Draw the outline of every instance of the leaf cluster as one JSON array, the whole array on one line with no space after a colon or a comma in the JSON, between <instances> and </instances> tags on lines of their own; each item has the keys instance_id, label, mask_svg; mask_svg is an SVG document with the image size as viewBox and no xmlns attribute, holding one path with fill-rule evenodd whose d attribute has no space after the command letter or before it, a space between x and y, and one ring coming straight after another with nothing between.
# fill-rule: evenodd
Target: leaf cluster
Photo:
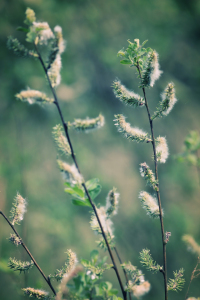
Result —
<instances>
[{"instance_id":1,"label":"leaf cluster","mask_svg":"<svg viewBox=\"0 0 200 300\"><path fill-rule=\"evenodd\" d=\"M140 257L141 261L140 259L141 264L147 268L147 270L154 272L156 272L161 271L162 267L153 260L149 249L143 249L140 253Z\"/></svg>"},{"instance_id":2,"label":"leaf cluster","mask_svg":"<svg viewBox=\"0 0 200 300\"><path fill-rule=\"evenodd\" d=\"M182 268L177 272L178 271L173 272L174 276L174 279L172 279L170 278L168 282L167 289L168 287L168 291L181 291L185 282L185 279L183 277L184 269Z\"/></svg>"}]
</instances>

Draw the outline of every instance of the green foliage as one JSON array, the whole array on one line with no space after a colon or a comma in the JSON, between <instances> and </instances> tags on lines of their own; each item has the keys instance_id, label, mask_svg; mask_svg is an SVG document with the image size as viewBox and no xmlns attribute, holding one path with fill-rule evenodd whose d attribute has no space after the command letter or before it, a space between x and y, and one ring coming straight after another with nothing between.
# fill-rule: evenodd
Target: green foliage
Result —
<instances>
[{"instance_id":1,"label":"green foliage","mask_svg":"<svg viewBox=\"0 0 200 300\"><path fill-rule=\"evenodd\" d=\"M153 272L157 272L162 270L164 268L162 267L153 260L149 249L143 249L140 253L140 261L142 265L146 267L146 269Z\"/></svg>"},{"instance_id":2,"label":"green foliage","mask_svg":"<svg viewBox=\"0 0 200 300\"><path fill-rule=\"evenodd\" d=\"M151 51L153 51L149 48L143 48L143 47L147 41L144 41L141 46L138 39L135 39L133 43L128 40L129 45L127 49L125 50L123 49L118 52L118 56L122 57L123 59L119 62L122 64L129 64L132 66L130 67L135 66L137 67L139 65L143 70L144 63L147 57L146 55Z\"/></svg>"},{"instance_id":3,"label":"green foliage","mask_svg":"<svg viewBox=\"0 0 200 300\"><path fill-rule=\"evenodd\" d=\"M177 272L178 271L173 272L174 276L174 279L169 279L167 287L168 289L168 291L181 291L183 287L183 286L185 283L185 279L183 277L184 270L182 269L181 269Z\"/></svg>"},{"instance_id":4,"label":"green foliage","mask_svg":"<svg viewBox=\"0 0 200 300\"><path fill-rule=\"evenodd\" d=\"M198 152L200 148L200 136L198 132L199 131L191 131L186 137L184 141L185 146L183 152L176 156L174 157L176 157L178 161L183 162L185 161L195 166L200 167L200 158Z\"/></svg>"},{"instance_id":5,"label":"green foliage","mask_svg":"<svg viewBox=\"0 0 200 300\"><path fill-rule=\"evenodd\" d=\"M33 261L29 262L23 262L19 260L19 261L14 258L15 259L10 258L8 264L8 266L11 270L16 271L24 272L24 273L32 268L34 264Z\"/></svg>"},{"instance_id":6,"label":"green foliage","mask_svg":"<svg viewBox=\"0 0 200 300\"><path fill-rule=\"evenodd\" d=\"M29 50L23 45L15 38L14 39L11 35L8 39L7 44L8 49L12 50L17 56L24 57L30 56L31 57L36 57L36 58L38 57L37 53L33 52L35 51Z\"/></svg>"},{"instance_id":7,"label":"green foliage","mask_svg":"<svg viewBox=\"0 0 200 300\"><path fill-rule=\"evenodd\" d=\"M83 186L81 189L78 185L72 186L70 183L66 182L65 181L65 186L66 184L67 188L65 188L65 192L69 194L73 197L72 202L74 205L81 206L86 206L91 207L90 201L85 193ZM99 185L99 180L97 177L86 182L86 186L93 201L100 193L102 188L100 184Z\"/></svg>"}]
</instances>

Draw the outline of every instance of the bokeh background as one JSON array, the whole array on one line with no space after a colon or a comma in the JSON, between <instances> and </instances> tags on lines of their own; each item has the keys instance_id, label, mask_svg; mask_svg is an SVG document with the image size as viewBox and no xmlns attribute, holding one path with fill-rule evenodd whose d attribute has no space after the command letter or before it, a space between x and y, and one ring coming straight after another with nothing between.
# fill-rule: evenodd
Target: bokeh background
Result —
<instances>
[{"instance_id":1,"label":"bokeh background","mask_svg":"<svg viewBox=\"0 0 200 300\"><path fill-rule=\"evenodd\" d=\"M47 0L0 0L0 39L1 44L0 53L1 67L0 94L0 207L8 216L15 194L19 191L28 200L28 210L22 223L18 229L36 259L46 274L52 273L64 263L66 249L71 249L77 253L78 258L89 258L90 251L96 247L96 238L89 225L90 215L89 209L73 206L69 196L64 191L64 185L56 163L57 153L52 137L52 127L60 122L56 108L51 106L43 108L29 105L16 101L14 95L21 90L28 87L50 93L40 63L30 59L17 57L6 48L7 36L13 35L23 42L23 33L16 31L17 27L23 25L24 14L27 7L34 9L38 20L49 22L50 26L61 25L67 44L67 50L63 55L62 82L57 91L65 118L69 122L75 118L96 117L100 112L106 117L106 125L100 130L86 135L70 132L80 167L86 179L99 178L103 188L96 202L104 204L108 192L114 185L120 194L120 206L118 216L113 218L118 249L124 261L130 261L144 271L147 279L152 283L152 289L145 299L154 300L163 298L163 279L161 274L153 275L141 267L138 256L142 248L149 248L156 261L162 265L162 248L159 221L150 219L141 207L137 194L142 190L148 190L139 174L139 164L145 161L153 168L151 145L129 142L118 133L113 122L114 114L123 113L131 124L149 131L146 110L126 107L115 98L111 87L113 80L117 77L129 88L139 93L137 77L134 70L128 66L120 65L117 52L128 45L127 40L137 38L143 41L148 39L147 45L159 52L161 68L164 72L154 88L147 92L151 112L153 112L163 90L171 80L175 83L178 102L169 116L155 122L155 135L166 135L171 155L166 164L159 166L161 197L165 215L165 230L173 232L167 247L168 269L168 276L173 277L173 271L183 267L185 271L186 284L183 291L179 293L170 292L170 299L182 299L185 295L191 273L195 265L197 258L187 250L181 239L183 234L191 234L200 243L200 212L198 179L196 169L186 164L179 164L173 156L182 151L184 138L192 130L199 130L200 58L200 2L196 0L123 0L119 1L113 0ZM34 269L26 276L7 271L8 257L29 260L22 247L15 247L6 240L12 231L1 217L0 222L0 300L24 299L20 288L27 286L49 290L38 271ZM200 296L199 279L195 279L191 287L190 296ZM109 271L105 279L112 281L115 287L119 287L113 271Z\"/></svg>"}]
</instances>

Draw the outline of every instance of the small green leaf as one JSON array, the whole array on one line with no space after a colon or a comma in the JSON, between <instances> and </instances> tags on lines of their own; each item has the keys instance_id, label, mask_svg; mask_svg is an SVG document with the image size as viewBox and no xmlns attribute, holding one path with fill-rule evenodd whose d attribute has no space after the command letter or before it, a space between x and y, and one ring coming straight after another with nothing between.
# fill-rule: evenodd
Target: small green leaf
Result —
<instances>
[{"instance_id":1,"label":"small green leaf","mask_svg":"<svg viewBox=\"0 0 200 300\"><path fill-rule=\"evenodd\" d=\"M122 64L132 64L132 62L130 60L126 59L122 60L119 62Z\"/></svg>"},{"instance_id":2,"label":"small green leaf","mask_svg":"<svg viewBox=\"0 0 200 300\"><path fill-rule=\"evenodd\" d=\"M98 196L101 191L101 187L102 189L101 185L97 185L97 187L93 190L90 191L90 195L93 201L97 196Z\"/></svg>"},{"instance_id":3,"label":"small green leaf","mask_svg":"<svg viewBox=\"0 0 200 300\"><path fill-rule=\"evenodd\" d=\"M143 47L148 41L149 40L145 40L142 44L141 47Z\"/></svg>"},{"instance_id":4,"label":"small green leaf","mask_svg":"<svg viewBox=\"0 0 200 300\"><path fill-rule=\"evenodd\" d=\"M26 33L29 32L29 29L25 28L20 26L20 27L17 28L17 31L22 31Z\"/></svg>"},{"instance_id":5,"label":"small green leaf","mask_svg":"<svg viewBox=\"0 0 200 300\"><path fill-rule=\"evenodd\" d=\"M80 198L84 198L84 194L85 195L83 190L77 186L72 187L71 185L70 187L70 184L66 182L65 185L67 185L67 189L66 187L65 192L66 192L74 196L78 195Z\"/></svg>"},{"instance_id":6,"label":"small green leaf","mask_svg":"<svg viewBox=\"0 0 200 300\"><path fill-rule=\"evenodd\" d=\"M82 200L72 199L72 203L77 206L86 206L91 207L91 205L88 199Z\"/></svg>"},{"instance_id":7,"label":"small green leaf","mask_svg":"<svg viewBox=\"0 0 200 300\"><path fill-rule=\"evenodd\" d=\"M108 297L109 296L117 295L118 294L118 290L116 289L110 289L108 293ZM119 298L118 297L118 299L119 299Z\"/></svg>"},{"instance_id":8,"label":"small green leaf","mask_svg":"<svg viewBox=\"0 0 200 300\"><path fill-rule=\"evenodd\" d=\"M89 191L90 191L96 188L99 184L99 179L98 178L94 178L86 182L86 186L88 190Z\"/></svg>"}]
</instances>

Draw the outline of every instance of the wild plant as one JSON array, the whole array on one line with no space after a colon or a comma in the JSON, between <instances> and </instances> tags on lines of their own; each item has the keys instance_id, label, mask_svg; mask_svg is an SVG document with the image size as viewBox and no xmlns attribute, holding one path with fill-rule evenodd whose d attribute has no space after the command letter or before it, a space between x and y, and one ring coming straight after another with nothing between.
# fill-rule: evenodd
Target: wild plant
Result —
<instances>
[{"instance_id":1,"label":"wild plant","mask_svg":"<svg viewBox=\"0 0 200 300\"><path fill-rule=\"evenodd\" d=\"M62 123L54 126L53 131L53 136L60 155L57 161L58 167L63 175L65 190L71 197L73 205L92 208L90 224L92 229L99 238L97 243L100 248L108 251L112 263L106 263L106 257L101 258L97 250L91 250L90 260L82 259L80 266L76 255L70 248L66 252L66 260L63 267L53 271L47 277L16 230L16 226L20 224L27 209L26 200L18 193L14 200L9 219L1 210L0 213L14 232L10 236L9 241L16 246L22 246L30 257L30 261L26 262L10 258L8 264L9 268L15 271L26 272L36 267L49 287L51 294L46 291L29 287L23 288L24 294L37 299L53 299L60 300L64 298L71 299L100 299L123 300L118 295L118 290L112 287L112 283L102 279L105 271L113 269L117 278L123 299L141 298L150 291L151 286L139 269L130 262L123 262L116 246L112 218L118 213L119 194L116 188L111 188L107 195L104 207L94 201L101 191L101 186L97 178L86 181L79 167L76 155L71 140L71 129L85 133L101 128L104 124L104 117L100 114L94 118L78 119L71 121L65 121L56 92L56 87L61 83L61 55L65 49L65 43L60 26L56 26L52 32L47 22L37 22L34 11L28 7L26 11L25 27L18 28L26 34L26 40L28 48L23 45L16 39L11 36L8 40L8 47L20 56L33 58L41 63L49 88L51 96L37 90L31 89L24 90L16 94L16 99L30 104L49 105L55 105ZM168 149L165 137L155 137L153 127L153 120L168 115L176 101L174 85L169 83L163 93L162 98L155 113L151 116L146 94L146 87L153 87L155 82L161 75L158 62L158 54L150 48L144 48L144 43L141 46L137 38L133 43L129 41L128 49L119 51L119 55L123 57L121 64L128 64L137 69L142 96L126 89L118 79L112 84L117 98L126 104L135 107L146 107L150 128L150 135L142 130L127 123L123 115L115 115L116 128L129 140L152 144L155 174L145 162L141 163L140 168L141 175L155 192L155 196L144 191L140 192L139 197L144 208L149 216L160 220L163 251L163 262L160 266L152 257L149 249L143 249L140 254L141 263L151 272L160 272L163 276L164 280L165 300L168 300L168 290L180 291L184 283L183 274L183 269L174 272L174 278L167 280L166 246L169 241L171 233L164 230L163 215L159 188L158 163L165 163L168 156ZM124 273L124 280L120 274L119 267L116 261L116 256ZM191 281L192 281L198 269L196 265ZM65 156L67 161L60 159L61 154ZM73 163L67 163L70 158ZM60 283L55 288L56 281Z\"/></svg>"}]
</instances>

